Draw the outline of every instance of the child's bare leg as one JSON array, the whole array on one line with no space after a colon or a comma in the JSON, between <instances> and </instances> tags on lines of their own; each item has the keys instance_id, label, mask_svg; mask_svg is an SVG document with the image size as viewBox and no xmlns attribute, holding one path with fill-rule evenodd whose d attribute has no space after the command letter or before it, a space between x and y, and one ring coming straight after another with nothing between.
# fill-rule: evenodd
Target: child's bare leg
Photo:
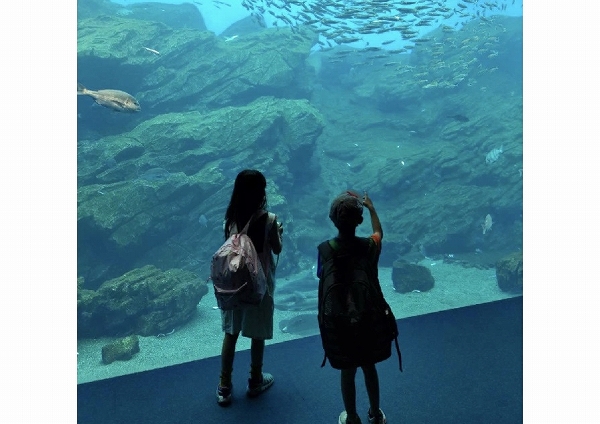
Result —
<instances>
[{"instance_id":1,"label":"child's bare leg","mask_svg":"<svg viewBox=\"0 0 600 424\"><path fill-rule=\"evenodd\" d=\"M349 417L355 418L357 416L356 407L356 393L355 380L356 368L350 368L341 370L341 387L342 397L345 409Z\"/></svg>"},{"instance_id":2,"label":"child's bare leg","mask_svg":"<svg viewBox=\"0 0 600 424\"><path fill-rule=\"evenodd\" d=\"M379 410L380 405L380 401L379 384L378 376L375 364L370 365L362 367L363 372L364 376L365 384L368 395L371 411L372 414L376 414Z\"/></svg>"}]
</instances>

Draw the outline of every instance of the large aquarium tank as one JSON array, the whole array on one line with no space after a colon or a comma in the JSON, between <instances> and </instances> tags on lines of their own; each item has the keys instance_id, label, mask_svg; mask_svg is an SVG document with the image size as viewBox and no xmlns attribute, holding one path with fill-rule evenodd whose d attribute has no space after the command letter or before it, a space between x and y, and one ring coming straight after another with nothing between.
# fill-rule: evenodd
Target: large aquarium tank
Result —
<instances>
[{"instance_id":1,"label":"large aquarium tank","mask_svg":"<svg viewBox=\"0 0 600 424\"><path fill-rule=\"evenodd\" d=\"M275 337L266 343L277 343L317 334L317 245L337 233L327 215L333 197L346 190L367 191L379 214L384 232L379 268L380 285L397 319L522 295L523 273L523 21L521 0L405 0L220 0L145 2L132 1L82 0L78 1L77 52L77 276L78 382L88 382L220 355L222 338L220 314L209 277L211 257L224 241L223 221L236 175L243 169L258 169L267 177L268 207L284 225L283 251L277 259L275 302ZM372 229L367 218L356 233L367 237ZM109 355L115 347L130 346L126 355ZM249 340L240 338L237 349L249 349Z\"/></svg>"}]
</instances>

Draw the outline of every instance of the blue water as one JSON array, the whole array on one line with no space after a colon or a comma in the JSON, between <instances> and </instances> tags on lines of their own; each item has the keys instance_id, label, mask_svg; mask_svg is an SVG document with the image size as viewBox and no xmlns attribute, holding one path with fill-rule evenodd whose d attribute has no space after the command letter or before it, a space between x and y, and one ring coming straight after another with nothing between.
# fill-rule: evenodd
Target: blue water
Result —
<instances>
[{"instance_id":1,"label":"blue water","mask_svg":"<svg viewBox=\"0 0 600 424\"><path fill-rule=\"evenodd\" d=\"M192 3L201 12L208 30L213 31L216 35L220 34L230 25L248 16L249 10L242 6L241 1L225 1L229 6L208 0L196 1L171 1L167 0L159 3L172 4ZM523 6L522 1L489 1L463 2L451 0L436 2L452 9L458 9L457 2L467 6L464 10L464 14L472 14L476 16L477 10L487 8L491 14L501 14L507 16L523 16ZM471 18L455 15L442 21L447 25L453 26L469 20ZM283 14L288 11L281 12L281 10L264 2L258 1L255 4L264 6L266 11L265 15L269 15L268 10ZM114 2L125 6L137 3L147 3L142 0L120 0ZM366 41L373 43L380 41L385 41L386 37L382 35L372 35ZM310 4L326 3L345 5L353 3L348 1L330 2L307 1L303 3ZM281 27L287 24L283 21L275 19L265 19L267 27L271 27L276 20ZM269 3L283 5L288 2L282 1L269 2ZM290 4L290 8L295 11L299 8L295 4ZM368 6L368 2L362 2L365 10ZM428 29L422 28L420 34L426 33ZM414 2L417 4L426 2Z\"/></svg>"},{"instance_id":2,"label":"blue water","mask_svg":"<svg viewBox=\"0 0 600 424\"><path fill-rule=\"evenodd\" d=\"M523 226L522 87L522 1L464 1L438 2L422 0L356 1L198 1L186 2L80 2L78 28L78 81L90 90L117 89L138 100L142 111L124 114L96 104L90 95L78 95L78 271L80 336L84 338L165 334L195 319L195 304L211 312L214 298L207 280L211 256L223 241L222 222L236 174L244 168L259 168L268 178L268 206L284 225L284 249L278 261L277 276L282 282L291 276L310 275L316 263L316 245L336 234L328 216L329 204L337 194L348 189L370 193L385 230L380 265L391 269L396 260L442 262L492 272L498 259L522 249ZM315 309L311 277L301 278L306 284L297 290L282 286L281 309L302 315ZM131 276L148 265L157 269L152 288ZM141 328L150 311L157 312L157 323ZM367 236L371 229L368 216L357 235ZM171 291L184 294L170 302L161 299ZM204 290L185 288L190 281ZM288 320L274 329L287 328Z\"/></svg>"}]
</instances>

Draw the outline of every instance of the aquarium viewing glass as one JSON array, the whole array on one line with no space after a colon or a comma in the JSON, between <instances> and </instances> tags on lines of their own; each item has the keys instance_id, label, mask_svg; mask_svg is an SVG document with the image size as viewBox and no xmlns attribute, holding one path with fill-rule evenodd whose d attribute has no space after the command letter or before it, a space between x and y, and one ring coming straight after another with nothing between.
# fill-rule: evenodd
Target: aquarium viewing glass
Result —
<instances>
[{"instance_id":1,"label":"aquarium viewing glass","mask_svg":"<svg viewBox=\"0 0 600 424\"><path fill-rule=\"evenodd\" d=\"M87 382L219 355L223 336L220 314L209 278L211 257L224 241L223 221L236 175L243 169L258 169L266 176L268 208L283 225L283 250L276 261L274 336L267 344L318 335L317 308L317 245L338 233L328 216L331 202L341 191L367 192L380 217L384 233L378 275L385 296L397 319L522 295L523 183L523 22L522 1L274 0L155 2L87 0L78 2L77 83L78 383ZM367 210L356 235L368 238L372 230ZM240 338L237 349L249 349L249 340ZM115 351L124 347L129 353L117 358Z\"/></svg>"}]
</instances>

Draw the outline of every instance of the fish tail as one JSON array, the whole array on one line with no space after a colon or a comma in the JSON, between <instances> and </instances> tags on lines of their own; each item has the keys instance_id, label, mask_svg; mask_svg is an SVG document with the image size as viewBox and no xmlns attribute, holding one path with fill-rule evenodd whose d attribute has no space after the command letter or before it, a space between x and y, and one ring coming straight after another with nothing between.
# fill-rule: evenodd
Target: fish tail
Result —
<instances>
[{"instance_id":1,"label":"fish tail","mask_svg":"<svg viewBox=\"0 0 600 424\"><path fill-rule=\"evenodd\" d=\"M86 88L80 83L78 83L77 89L77 93L78 95L85 94Z\"/></svg>"}]
</instances>

